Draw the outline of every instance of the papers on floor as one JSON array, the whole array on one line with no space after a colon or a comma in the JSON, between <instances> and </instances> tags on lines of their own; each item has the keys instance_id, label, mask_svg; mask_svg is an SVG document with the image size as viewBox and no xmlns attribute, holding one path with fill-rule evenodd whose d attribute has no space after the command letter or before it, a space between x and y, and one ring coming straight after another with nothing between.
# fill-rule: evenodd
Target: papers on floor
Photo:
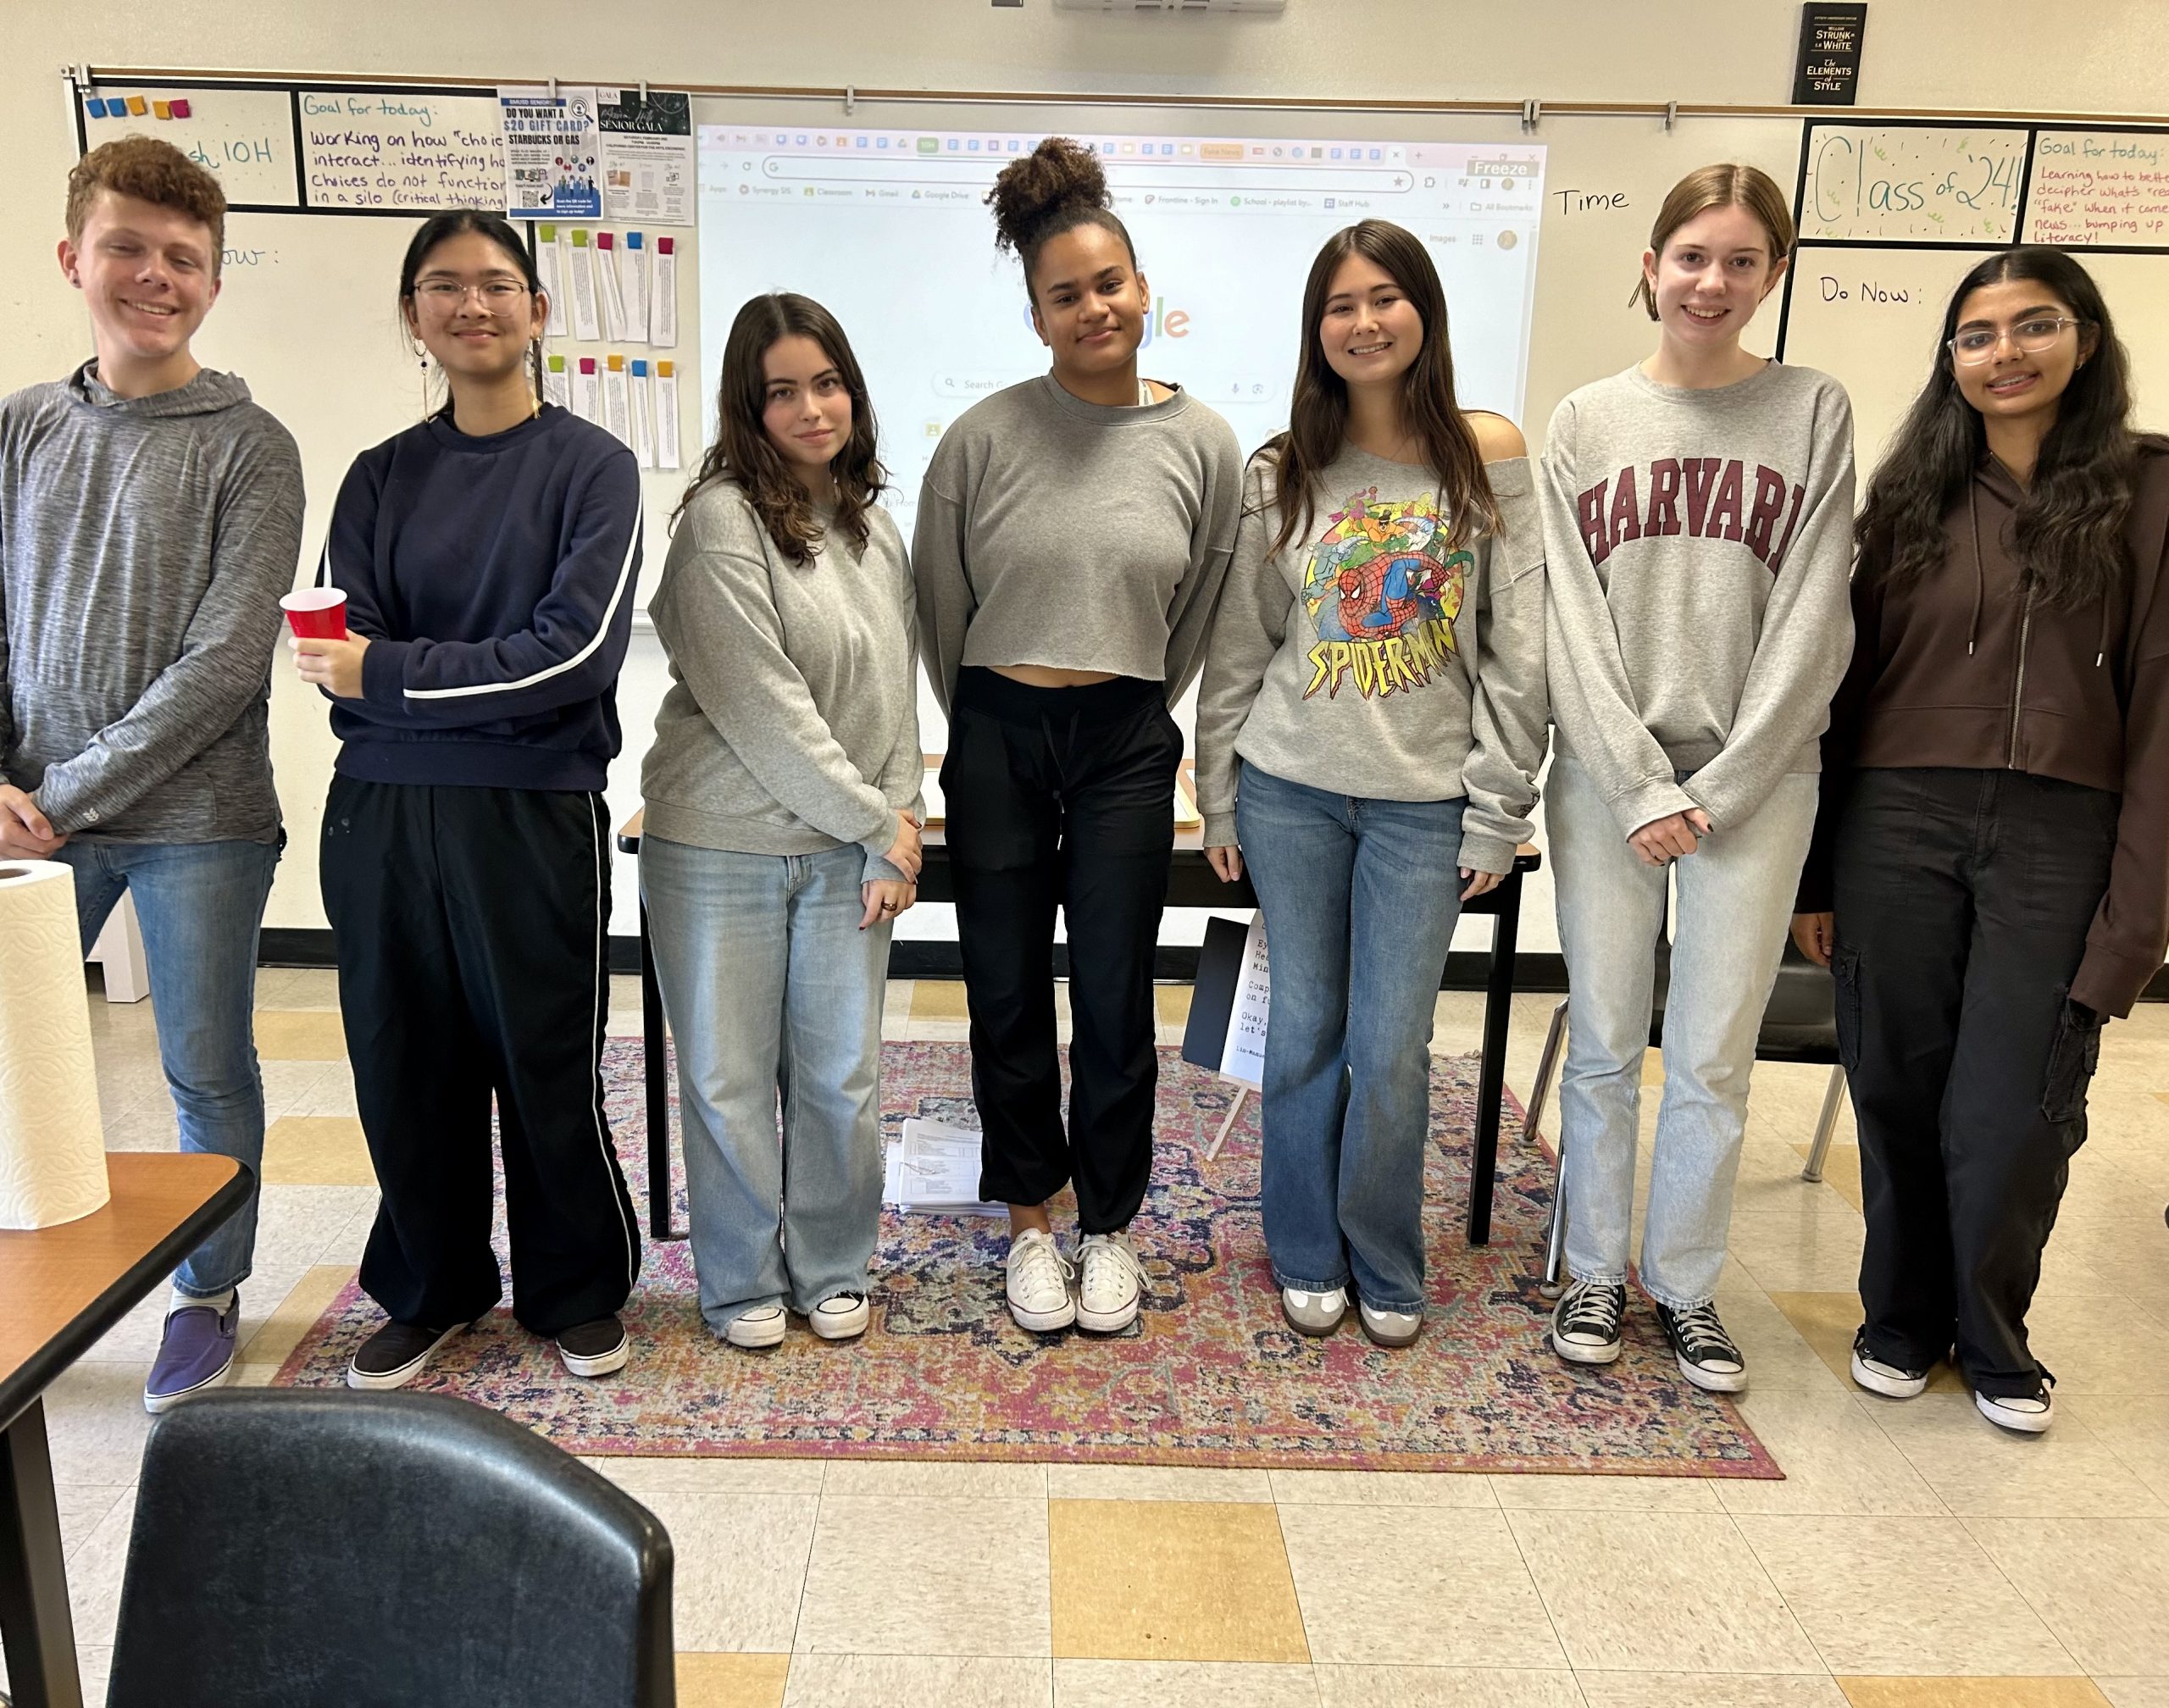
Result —
<instances>
[{"instance_id":1,"label":"papers on floor","mask_svg":"<svg viewBox=\"0 0 2169 1708\"><path fill-rule=\"evenodd\" d=\"M901 1138L887 1147L884 1201L907 1212L954 1215L1007 1216L1007 1206L983 1202L977 1198L980 1167L981 1134L914 1117L904 1122Z\"/></svg>"}]
</instances>

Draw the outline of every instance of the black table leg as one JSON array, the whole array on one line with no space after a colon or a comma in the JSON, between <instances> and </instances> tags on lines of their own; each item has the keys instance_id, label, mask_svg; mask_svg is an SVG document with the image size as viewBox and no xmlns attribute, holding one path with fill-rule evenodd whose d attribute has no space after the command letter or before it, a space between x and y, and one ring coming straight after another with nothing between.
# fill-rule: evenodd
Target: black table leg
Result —
<instances>
[{"instance_id":1,"label":"black table leg","mask_svg":"<svg viewBox=\"0 0 2169 1708\"><path fill-rule=\"evenodd\" d=\"M42 1400L35 1400L0 1436L0 1640L3 1640L13 1700L18 1708L83 1708L60 1533Z\"/></svg>"},{"instance_id":2,"label":"black table leg","mask_svg":"<svg viewBox=\"0 0 2169 1708\"><path fill-rule=\"evenodd\" d=\"M651 1239L667 1241L684 1236L674 1229L671 1188L667 1028L653 958L649 916L643 896L639 911L644 1073L647 1128Z\"/></svg>"},{"instance_id":3,"label":"black table leg","mask_svg":"<svg viewBox=\"0 0 2169 1708\"><path fill-rule=\"evenodd\" d=\"M1468 1243L1474 1247L1489 1244L1504 1084L1505 1059L1511 1020L1523 877L1516 871L1500 887L1494 939L1486 984L1486 999L1472 1161L1467 1224Z\"/></svg>"}]
</instances>

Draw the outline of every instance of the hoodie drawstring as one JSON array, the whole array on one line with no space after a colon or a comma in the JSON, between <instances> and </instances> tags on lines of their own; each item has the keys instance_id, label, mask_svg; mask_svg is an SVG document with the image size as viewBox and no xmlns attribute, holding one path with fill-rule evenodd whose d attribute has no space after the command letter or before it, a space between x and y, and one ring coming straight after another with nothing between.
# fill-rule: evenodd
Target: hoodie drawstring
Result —
<instances>
[{"instance_id":1,"label":"hoodie drawstring","mask_svg":"<svg viewBox=\"0 0 2169 1708\"><path fill-rule=\"evenodd\" d=\"M1968 502L1975 581L1972 613L1968 632L1967 653L1970 657L1975 653L1984 596L1985 574L1982 552L1978 502L1978 484L1977 480L1968 485Z\"/></svg>"}]
</instances>

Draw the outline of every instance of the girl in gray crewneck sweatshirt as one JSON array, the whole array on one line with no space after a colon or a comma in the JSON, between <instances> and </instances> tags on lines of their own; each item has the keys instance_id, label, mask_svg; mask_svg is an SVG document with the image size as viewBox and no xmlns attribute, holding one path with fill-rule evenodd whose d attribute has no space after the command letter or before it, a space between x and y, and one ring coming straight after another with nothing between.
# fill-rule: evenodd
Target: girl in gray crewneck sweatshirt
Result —
<instances>
[{"instance_id":1,"label":"girl in gray crewneck sweatshirt","mask_svg":"<svg viewBox=\"0 0 2169 1708\"><path fill-rule=\"evenodd\" d=\"M640 863L658 980L678 1053L693 1250L704 1319L729 1345L760 1349L784 1339L788 1305L824 1339L852 1339L870 1324L868 1269L877 1239L883 1167L879 1125L880 1018L892 923L916 898L924 767L916 718L913 585L900 535L876 499L883 486L873 413L862 374L840 327L818 302L785 292L752 299L737 314L724 347L717 412L721 428L683 505L652 613L673 677L641 773L646 809Z\"/></svg>"},{"instance_id":2,"label":"girl in gray crewneck sweatshirt","mask_svg":"<svg viewBox=\"0 0 2169 1708\"><path fill-rule=\"evenodd\" d=\"M1275 986L1264 1064L1262 1198L1265 1234L1286 1318L1301 1334L1331 1334L1356 1294L1362 1330L1377 1345L1406 1345L1421 1332L1425 1299L1423 1215L1433 1008L1462 901L1495 887L1526 838L1545 739L1542 538L1522 435L1500 416L1463 413L1456 401L1444 291L1423 244L1400 226L1369 219L1338 232L1319 253L1306 285L1290 429L1253 458L1227 589L1211 632L1197 721L1199 791L1208 859L1231 882L1248 868L1265 917Z\"/></svg>"},{"instance_id":3,"label":"girl in gray crewneck sweatshirt","mask_svg":"<svg viewBox=\"0 0 2169 1708\"><path fill-rule=\"evenodd\" d=\"M1795 236L1786 199L1766 175L1749 166L1700 168L1675 186L1659 211L1635 297L1661 328L1657 351L1647 362L1571 394L1553 416L1544 458L1550 692L1559 750L1548 781L1548 816L1561 936L1572 991L1561 1120L1569 1288L1554 1312L1552 1345L1569 1361L1607 1364L1621 1354L1642 1062L1673 866L1679 880L1664 1029L1665 1083L1639 1273L1686 1379L1721 1392L1745 1388L1745 1362L1711 1304L1726 1243L1750 1070L1817 807L1817 739L1850 646L1847 586L1853 484L1850 406L1836 380L1748 354L1739 336L1783 272Z\"/></svg>"}]
</instances>

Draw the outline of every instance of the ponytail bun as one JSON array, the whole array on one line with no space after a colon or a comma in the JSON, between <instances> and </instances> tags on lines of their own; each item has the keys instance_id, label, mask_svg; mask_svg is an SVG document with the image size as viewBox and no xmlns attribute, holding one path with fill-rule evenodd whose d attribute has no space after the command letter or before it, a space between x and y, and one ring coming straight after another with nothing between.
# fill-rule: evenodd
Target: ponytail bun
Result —
<instances>
[{"instance_id":1,"label":"ponytail bun","mask_svg":"<svg viewBox=\"0 0 2169 1708\"><path fill-rule=\"evenodd\" d=\"M1041 141L1031 154L1012 161L1002 169L985 200L996 214L997 249L1017 253L1029 267L1032 253L1046 237L1110 208L1111 201L1104 170L1094 151L1068 137L1049 136Z\"/></svg>"}]
</instances>

